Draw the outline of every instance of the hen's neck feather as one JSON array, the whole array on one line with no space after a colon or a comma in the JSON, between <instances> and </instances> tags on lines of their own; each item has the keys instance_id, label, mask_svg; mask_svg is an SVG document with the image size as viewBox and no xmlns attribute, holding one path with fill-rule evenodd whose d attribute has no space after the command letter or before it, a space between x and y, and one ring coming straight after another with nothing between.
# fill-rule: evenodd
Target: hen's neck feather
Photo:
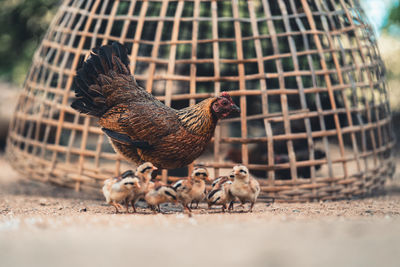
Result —
<instances>
[{"instance_id":1,"label":"hen's neck feather","mask_svg":"<svg viewBox=\"0 0 400 267\"><path fill-rule=\"evenodd\" d=\"M209 98L197 104L177 111L178 116L183 126L190 132L194 134L199 135L213 134L217 122L217 118L212 114L211 107L212 104L215 100L215 98Z\"/></svg>"}]
</instances>

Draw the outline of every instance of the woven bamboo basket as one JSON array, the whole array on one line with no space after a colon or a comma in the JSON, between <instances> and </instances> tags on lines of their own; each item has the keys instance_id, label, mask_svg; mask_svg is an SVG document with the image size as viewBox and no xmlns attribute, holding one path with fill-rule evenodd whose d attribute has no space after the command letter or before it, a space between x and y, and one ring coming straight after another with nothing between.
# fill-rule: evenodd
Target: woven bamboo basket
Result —
<instances>
[{"instance_id":1,"label":"woven bamboo basket","mask_svg":"<svg viewBox=\"0 0 400 267\"><path fill-rule=\"evenodd\" d=\"M103 180L135 167L115 153L93 118L79 114L69 106L75 94L70 90L73 76L93 47L117 41L125 44L130 54L131 70L138 82L167 105L176 108L182 108L227 90L241 109L241 115L221 121L216 128L215 135L208 149L194 164L204 164L214 176L228 173L237 162L245 163L262 184L261 200L271 197L281 201L307 201L348 198L369 193L381 187L394 171L392 149L394 145L384 66L379 54L374 34L357 0L318 0L202 1L150 1L64 0L34 57L10 127L7 154L15 168L32 178L77 188L100 188ZM159 177L172 181L189 170L162 171Z\"/></svg>"}]
</instances>

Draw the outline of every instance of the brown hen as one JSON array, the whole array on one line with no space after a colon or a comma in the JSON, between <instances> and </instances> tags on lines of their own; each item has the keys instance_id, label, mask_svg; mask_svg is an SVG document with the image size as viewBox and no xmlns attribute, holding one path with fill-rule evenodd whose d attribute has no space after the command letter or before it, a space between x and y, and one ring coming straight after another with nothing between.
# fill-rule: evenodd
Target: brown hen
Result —
<instances>
[{"instance_id":1,"label":"brown hen","mask_svg":"<svg viewBox=\"0 0 400 267\"><path fill-rule=\"evenodd\" d=\"M129 72L129 61L125 47L115 42L111 45L102 46L98 49L93 49L90 55L74 78L73 87L76 97L71 106L82 113L98 117L103 131L109 138L114 148L128 159L136 163L151 162L159 168L171 169L185 166L189 164L202 154L213 135L218 120L226 117L233 111L240 111L234 103L228 93L224 92L218 97L208 98L193 106L178 110L168 107L158 100L137 84L135 79Z\"/></svg>"}]
</instances>

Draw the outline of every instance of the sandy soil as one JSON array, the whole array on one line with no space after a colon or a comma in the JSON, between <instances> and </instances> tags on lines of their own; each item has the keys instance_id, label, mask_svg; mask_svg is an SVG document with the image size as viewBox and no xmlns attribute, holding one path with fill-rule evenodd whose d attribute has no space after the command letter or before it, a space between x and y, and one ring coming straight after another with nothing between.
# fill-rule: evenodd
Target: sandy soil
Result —
<instances>
[{"instance_id":1,"label":"sandy soil","mask_svg":"<svg viewBox=\"0 0 400 267\"><path fill-rule=\"evenodd\" d=\"M190 218L180 212L179 208L164 207L165 214L155 215L142 208L139 214L114 214L113 208L105 205L104 200L96 194L78 193L71 190L36 182L26 179L11 169L2 156L0 156L0 255L3 266L68 266L89 264L100 266L157 265L202 266L206 265L259 266L399 266L400 240L400 183L398 178L389 181L385 191L375 197L348 201L295 204L275 203L271 205L257 204L254 213L246 213L239 209L236 213L221 214L218 210L207 211L204 206L194 212L194 216Z\"/></svg>"}]
</instances>

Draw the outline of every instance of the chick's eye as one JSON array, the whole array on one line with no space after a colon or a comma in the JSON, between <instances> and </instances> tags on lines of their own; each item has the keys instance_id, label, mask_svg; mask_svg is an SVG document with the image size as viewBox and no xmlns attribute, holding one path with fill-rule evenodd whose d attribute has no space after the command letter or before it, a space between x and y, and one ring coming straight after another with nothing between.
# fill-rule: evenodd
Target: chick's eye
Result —
<instances>
[{"instance_id":1,"label":"chick's eye","mask_svg":"<svg viewBox=\"0 0 400 267\"><path fill-rule=\"evenodd\" d=\"M246 171L244 170L241 170L239 171L243 173L246 174Z\"/></svg>"}]
</instances>

